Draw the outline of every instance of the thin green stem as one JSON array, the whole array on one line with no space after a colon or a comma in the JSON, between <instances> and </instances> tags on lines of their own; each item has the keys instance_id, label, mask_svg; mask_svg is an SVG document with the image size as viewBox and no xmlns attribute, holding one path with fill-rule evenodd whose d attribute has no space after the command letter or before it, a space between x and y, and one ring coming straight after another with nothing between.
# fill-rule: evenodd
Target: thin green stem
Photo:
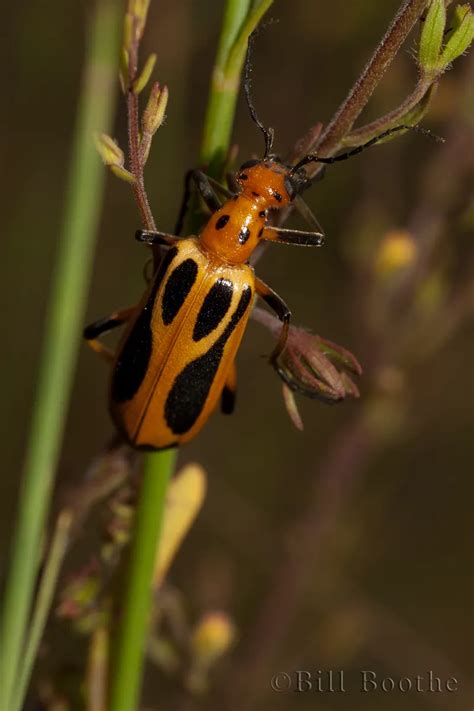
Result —
<instances>
[{"instance_id":1,"label":"thin green stem","mask_svg":"<svg viewBox=\"0 0 474 711\"><path fill-rule=\"evenodd\" d=\"M271 5L274 0L261 0L257 3L253 3L249 0L228 0L226 6L221 34L215 63L211 79L210 89L200 154L200 163L207 166L207 172L212 176L218 178L226 157L229 147L240 83L240 76L246 53L248 36Z\"/></svg>"},{"instance_id":2,"label":"thin green stem","mask_svg":"<svg viewBox=\"0 0 474 711\"><path fill-rule=\"evenodd\" d=\"M133 711L138 707L138 703L152 600L152 582L155 559L161 531L167 486L176 461L176 450L168 450L148 455L145 460L144 474L136 516L136 523L119 632L117 643L117 651L111 688L109 711Z\"/></svg>"},{"instance_id":3,"label":"thin green stem","mask_svg":"<svg viewBox=\"0 0 474 711\"><path fill-rule=\"evenodd\" d=\"M65 556L69 540L69 535L73 520L72 511L64 510L59 514L49 552L41 579L25 647L25 651L20 663L20 668L14 690L11 706L11 711L21 711L25 698L38 650L51 606L61 566Z\"/></svg>"},{"instance_id":4,"label":"thin green stem","mask_svg":"<svg viewBox=\"0 0 474 711\"><path fill-rule=\"evenodd\" d=\"M211 80L199 162L204 165L209 166L209 170L223 160L231 131L239 82L239 77L237 77L237 83L225 74L228 56L251 6L251 0L228 0L225 8L221 33Z\"/></svg>"},{"instance_id":5,"label":"thin green stem","mask_svg":"<svg viewBox=\"0 0 474 711\"><path fill-rule=\"evenodd\" d=\"M52 285L40 365L39 379L24 467L17 522L11 549L11 561L2 608L0 682L0 709L9 709L24 643L41 553L42 543L78 351L78 345L92 260L94 241L100 212L104 173L93 144L93 132L110 128L115 101L114 80L117 69L120 5L116 0L99 0L90 30L88 58L78 113L63 224L59 242L59 254Z\"/></svg>"}]
</instances>

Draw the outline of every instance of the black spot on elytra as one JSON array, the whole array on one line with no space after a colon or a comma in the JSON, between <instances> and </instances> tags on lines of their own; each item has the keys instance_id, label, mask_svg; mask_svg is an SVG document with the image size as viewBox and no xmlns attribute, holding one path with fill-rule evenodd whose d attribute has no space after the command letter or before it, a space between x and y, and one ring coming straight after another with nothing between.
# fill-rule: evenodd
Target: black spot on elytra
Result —
<instances>
[{"instance_id":1,"label":"black spot on elytra","mask_svg":"<svg viewBox=\"0 0 474 711\"><path fill-rule=\"evenodd\" d=\"M246 286L242 291L239 302L225 330L210 349L201 356L190 362L176 378L165 403L164 413L167 424L174 434L181 435L189 431L198 418L204 406L221 361L226 343L250 304L252 293L250 286Z\"/></svg>"},{"instance_id":2,"label":"black spot on elytra","mask_svg":"<svg viewBox=\"0 0 474 711\"><path fill-rule=\"evenodd\" d=\"M232 282L226 279L221 278L216 281L207 294L198 313L193 332L193 340L196 342L210 334L221 322L230 307L233 293L233 286Z\"/></svg>"},{"instance_id":3,"label":"black spot on elytra","mask_svg":"<svg viewBox=\"0 0 474 711\"><path fill-rule=\"evenodd\" d=\"M264 218L266 217L266 210L265 212L264 210L259 212L259 217Z\"/></svg>"},{"instance_id":4,"label":"black spot on elytra","mask_svg":"<svg viewBox=\"0 0 474 711\"><path fill-rule=\"evenodd\" d=\"M276 191L273 191L273 197L274 197L276 201L280 203L282 200L282 195Z\"/></svg>"},{"instance_id":5,"label":"black spot on elytra","mask_svg":"<svg viewBox=\"0 0 474 711\"><path fill-rule=\"evenodd\" d=\"M252 191L252 195L256 197L260 197L260 194L258 192L254 191Z\"/></svg>"},{"instance_id":6,"label":"black spot on elytra","mask_svg":"<svg viewBox=\"0 0 474 711\"><path fill-rule=\"evenodd\" d=\"M220 216L216 222L215 226L217 230L219 230L223 228L228 222L230 218L230 215L226 214Z\"/></svg>"},{"instance_id":7,"label":"black spot on elytra","mask_svg":"<svg viewBox=\"0 0 474 711\"><path fill-rule=\"evenodd\" d=\"M251 233L250 229L247 227L245 227L240 230L238 240L239 238L239 243L242 245L246 243L250 237Z\"/></svg>"},{"instance_id":8,"label":"black spot on elytra","mask_svg":"<svg viewBox=\"0 0 474 711\"><path fill-rule=\"evenodd\" d=\"M146 374L152 351L152 334L150 325L157 293L163 281L169 267L177 253L178 249L174 247L167 252L160 265L156 275L146 304L137 319L129 335L122 348L117 360L112 378L111 397L113 401L120 403L132 399L138 390Z\"/></svg>"},{"instance_id":9,"label":"black spot on elytra","mask_svg":"<svg viewBox=\"0 0 474 711\"><path fill-rule=\"evenodd\" d=\"M240 180L244 181L248 180L248 175L244 173L241 173L239 176Z\"/></svg>"},{"instance_id":10,"label":"black spot on elytra","mask_svg":"<svg viewBox=\"0 0 474 711\"><path fill-rule=\"evenodd\" d=\"M198 264L192 259L186 259L171 273L166 283L162 301L162 317L165 325L171 324L184 303L196 279L198 271Z\"/></svg>"}]
</instances>

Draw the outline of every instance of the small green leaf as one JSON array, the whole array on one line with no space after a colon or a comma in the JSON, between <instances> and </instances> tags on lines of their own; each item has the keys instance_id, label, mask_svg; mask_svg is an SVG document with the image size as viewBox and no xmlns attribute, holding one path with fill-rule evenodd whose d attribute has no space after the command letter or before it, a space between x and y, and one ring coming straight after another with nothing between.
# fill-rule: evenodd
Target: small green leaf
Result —
<instances>
[{"instance_id":1,"label":"small green leaf","mask_svg":"<svg viewBox=\"0 0 474 711\"><path fill-rule=\"evenodd\" d=\"M129 72L129 56L128 51L124 48L122 48L120 56L119 78L122 91L125 94L127 90L129 79L128 80Z\"/></svg>"},{"instance_id":2,"label":"small green leaf","mask_svg":"<svg viewBox=\"0 0 474 711\"><path fill-rule=\"evenodd\" d=\"M150 78L154 68L156 62L157 56L154 52L148 58L145 64L139 77L135 81L133 86L133 90L135 94L139 94L144 89L148 82Z\"/></svg>"},{"instance_id":3,"label":"small green leaf","mask_svg":"<svg viewBox=\"0 0 474 711\"><path fill-rule=\"evenodd\" d=\"M123 36L123 50L128 53L131 47L133 40L133 16L127 12L124 19Z\"/></svg>"},{"instance_id":4,"label":"small green leaf","mask_svg":"<svg viewBox=\"0 0 474 711\"><path fill-rule=\"evenodd\" d=\"M440 63L444 69L467 50L474 38L474 16L469 4L456 6L453 22L453 31L440 57Z\"/></svg>"},{"instance_id":5,"label":"small green leaf","mask_svg":"<svg viewBox=\"0 0 474 711\"><path fill-rule=\"evenodd\" d=\"M119 178L129 183L134 184L136 180L135 176L130 172L124 168L120 166L116 165L110 165L111 171Z\"/></svg>"},{"instance_id":6,"label":"small green leaf","mask_svg":"<svg viewBox=\"0 0 474 711\"><path fill-rule=\"evenodd\" d=\"M428 73L439 70L439 58L441 50L446 21L446 12L444 0L432 0L424 24L420 39L419 50L418 55L421 68Z\"/></svg>"},{"instance_id":7,"label":"small green leaf","mask_svg":"<svg viewBox=\"0 0 474 711\"><path fill-rule=\"evenodd\" d=\"M123 152L115 141L111 137L104 133L94 136L96 148L104 163L109 166L113 165L122 167L124 164L124 156Z\"/></svg>"}]
</instances>

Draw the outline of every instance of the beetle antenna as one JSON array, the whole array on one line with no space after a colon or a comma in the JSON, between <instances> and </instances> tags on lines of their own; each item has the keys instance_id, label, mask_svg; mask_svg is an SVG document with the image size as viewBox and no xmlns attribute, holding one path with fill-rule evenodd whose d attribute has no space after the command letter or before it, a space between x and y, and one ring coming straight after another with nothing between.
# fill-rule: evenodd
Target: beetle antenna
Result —
<instances>
[{"instance_id":1,"label":"beetle antenna","mask_svg":"<svg viewBox=\"0 0 474 711\"><path fill-rule=\"evenodd\" d=\"M385 138L397 132L411 130L428 136L439 142L444 142L443 138L435 134L428 129L418 126L400 125L391 128L374 137L365 143L339 155L327 157L320 157L316 154L309 154L299 161L291 170L292 174L299 170L302 166L312 163L333 164L333 163L346 160L358 154L381 141Z\"/></svg>"},{"instance_id":2,"label":"beetle antenna","mask_svg":"<svg viewBox=\"0 0 474 711\"><path fill-rule=\"evenodd\" d=\"M265 150L264 159L268 158L271 152L273 146L274 134L274 129L270 127L266 128L259 118L251 97L251 82L252 60L253 43L259 30L255 30L249 35L244 70L244 80L243 84L246 100L252 120L262 132L265 140Z\"/></svg>"}]
</instances>

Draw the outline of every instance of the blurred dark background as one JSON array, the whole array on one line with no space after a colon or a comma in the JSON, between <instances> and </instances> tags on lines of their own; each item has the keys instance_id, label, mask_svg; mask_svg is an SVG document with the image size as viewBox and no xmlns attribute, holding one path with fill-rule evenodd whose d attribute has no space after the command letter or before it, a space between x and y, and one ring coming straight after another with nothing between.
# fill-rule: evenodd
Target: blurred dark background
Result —
<instances>
[{"instance_id":1,"label":"blurred dark background","mask_svg":"<svg viewBox=\"0 0 474 711\"><path fill-rule=\"evenodd\" d=\"M295 321L355 352L368 374L360 380L361 399L332 406L298 399L306 428L299 433L286 416L279 382L263 357L272 348L271 336L259 325L251 322L238 360L238 408L232 419L216 414L199 437L180 452L180 462L199 461L208 471L209 489L203 511L180 552L169 578L181 590L190 618L210 609L225 609L239 629L237 645L213 676L212 690L203 700L191 700L158 672L150 671L147 687L148 708L322 709L468 709L472 651L472 381L473 341L467 318L443 306L469 278L469 239L474 217L468 206L467 169L456 181L457 196L443 215L428 295L440 315L427 330L403 332L414 339L407 356L399 356L393 341L401 335L390 319L374 327L373 259L387 231L411 226L420 201L427 207L439 186L450 185L451 174L437 168L458 165L445 147L413 133L330 169L305 197L328 234L324 249L308 251L276 246L268 249L257 271L290 304ZM2 254L0 265L3 328L1 429L3 448L0 531L2 561L6 551L37 376L37 360L61 216L90 3L52 3L16 2L4 6L2 27L3 105L1 114ZM329 119L364 65L400 3L396 0L334 0L330 3L276 0L270 14L279 21L260 35L255 55L254 95L262 120L276 129L276 150L283 155L312 124ZM196 164L209 82L222 13L221 2L182 0L174 3L152 3L143 49L158 52L156 77L171 89L166 123L155 138L146 178L158 227L171 231L180 201L184 171ZM140 222L128 186L109 176L85 324L135 301L143 289L142 269L148 255L132 238ZM60 466L61 489L80 482L87 466L113 432L106 405L107 368L79 341L81 351ZM375 670L379 676L435 675L460 679L458 693L360 694L355 682L347 694L277 693L270 689L271 674L297 669ZM443 80L425 124L454 142L472 131L473 86L468 57L461 58ZM371 119L396 106L408 94L416 79L412 36L380 86L363 118ZM241 160L262 152L262 140L240 100L234 134ZM452 332L418 361L417 347L453 318ZM119 103L114 135L125 145L124 106Z\"/></svg>"}]
</instances>

